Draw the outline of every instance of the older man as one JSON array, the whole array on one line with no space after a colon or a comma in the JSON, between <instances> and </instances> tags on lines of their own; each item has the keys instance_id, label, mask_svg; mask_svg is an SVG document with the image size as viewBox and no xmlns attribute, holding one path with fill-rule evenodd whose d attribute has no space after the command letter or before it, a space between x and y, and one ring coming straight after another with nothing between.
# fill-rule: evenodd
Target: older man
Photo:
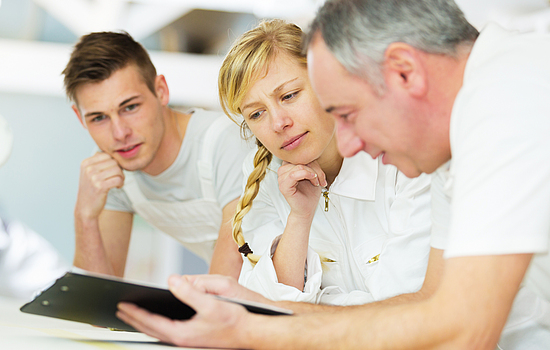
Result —
<instances>
[{"instance_id":1,"label":"older man","mask_svg":"<svg viewBox=\"0 0 550 350\"><path fill-rule=\"evenodd\" d=\"M308 37L308 68L312 83L322 104L338 120L338 139L341 153L347 157L363 150L396 166L410 177L433 172L433 221L432 246L445 250L444 272L432 295L422 300L390 300L364 306L333 309L328 312L304 313L291 317L264 317L248 314L239 309L210 301L203 292L260 300L256 296L226 280L202 277L171 278L171 288L178 297L196 308L198 316L189 321L171 324L128 305L121 305L121 317L151 334L176 344L252 348L308 348L421 349L442 348L465 349L544 349L550 344L550 184L550 72L550 37L535 34L519 35L509 33L492 24L479 33L466 20L452 0L404 0L400 1L348 0L328 0L317 14ZM303 311L302 305L284 304L287 308ZM327 310L321 306L310 310Z\"/></svg>"}]
</instances>

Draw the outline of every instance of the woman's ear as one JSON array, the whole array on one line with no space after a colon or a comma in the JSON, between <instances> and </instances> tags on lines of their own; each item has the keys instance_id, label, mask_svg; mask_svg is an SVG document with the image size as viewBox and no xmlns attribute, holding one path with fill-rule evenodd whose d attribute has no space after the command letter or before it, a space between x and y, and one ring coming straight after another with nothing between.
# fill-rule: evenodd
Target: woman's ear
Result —
<instances>
[{"instance_id":1,"label":"woman's ear","mask_svg":"<svg viewBox=\"0 0 550 350\"><path fill-rule=\"evenodd\" d=\"M389 45L385 52L384 69L387 83L396 85L408 91L412 96L419 97L427 93L427 78L421 54L419 50L405 43L397 42Z\"/></svg>"}]
</instances>

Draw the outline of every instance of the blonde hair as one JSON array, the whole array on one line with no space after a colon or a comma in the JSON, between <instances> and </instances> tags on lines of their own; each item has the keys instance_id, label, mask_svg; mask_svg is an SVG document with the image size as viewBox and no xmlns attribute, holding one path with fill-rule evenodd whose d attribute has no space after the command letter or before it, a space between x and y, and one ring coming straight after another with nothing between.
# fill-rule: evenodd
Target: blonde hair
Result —
<instances>
[{"instance_id":1,"label":"blonde hair","mask_svg":"<svg viewBox=\"0 0 550 350\"><path fill-rule=\"evenodd\" d=\"M255 28L244 33L233 45L223 62L219 75L218 81L219 97L221 106L226 115L236 123L241 125L243 137L247 139L247 132L248 128L245 121L239 122L239 117L242 113L240 105L253 84L267 75L269 66L277 54L284 54L295 59L301 64L306 65L306 58L302 52L302 31L298 26L281 20L276 19L268 21L263 21ZM248 178L244 192L238 203L233 220L233 237L241 252L254 264L258 261L259 256L252 253L244 238L241 226L243 217L250 211L253 201L258 194L260 182L265 178L267 169L273 157L267 148L257 140L258 149L254 158L254 168Z\"/></svg>"}]
</instances>

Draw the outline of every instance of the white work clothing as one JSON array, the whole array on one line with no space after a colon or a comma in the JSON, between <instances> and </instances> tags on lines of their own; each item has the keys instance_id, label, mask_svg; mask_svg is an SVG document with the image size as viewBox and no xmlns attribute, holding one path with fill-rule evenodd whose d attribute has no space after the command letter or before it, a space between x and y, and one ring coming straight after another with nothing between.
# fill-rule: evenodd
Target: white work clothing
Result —
<instances>
[{"instance_id":1,"label":"white work clothing","mask_svg":"<svg viewBox=\"0 0 550 350\"><path fill-rule=\"evenodd\" d=\"M430 175L424 175L415 179L407 178L393 166L383 164L380 159L373 160L368 154L361 152L353 157L344 159L341 171L328 190L329 208L325 211L325 197L321 196L310 231L306 273L307 277L303 291L279 282L271 258L279 236L283 233L291 209L279 190L277 171L282 162L278 159L273 158L250 211L243 219L242 226L244 237L253 251L261 257L255 267L245 258L239 282L273 300L289 300L342 305L359 304L385 299L399 294L414 292L421 288L425 275L429 253L430 221ZM245 182L253 168L253 152L247 158L243 166ZM320 256L331 260L321 264Z\"/></svg>"},{"instance_id":2,"label":"white work clothing","mask_svg":"<svg viewBox=\"0 0 550 350\"><path fill-rule=\"evenodd\" d=\"M25 225L17 221L5 221L0 218L0 295L25 299L29 299L37 292L43 289L65 273L69 269L69 265L58 253L49 242Z\"/></svg>"},{"instance_id":3,"label":"white work clothing","mask_svg":"<svg viewBox=\"0 0 550 350\"><path fill-rule=\"evenodd\" d=\"M209 263L212 257L214 246L218 236L222 218L222 208L229 202L240 196L242 174L237 170L241 165L243 159L250 149L239 137L240 128L222 114L197 110L191 118L178 158L171 167L161 174L155 177L148 176L147 174L125 171L125 181L122 190L116 189L111 190L110 196L118 195L118 202L113 198L107 204L105 209L128 211L127 205L131 205L131 210L157 229L168 234L180 242L187 248ZM184 190L199 192L196 196L182 200L175 200L171 197L178 197L173 186L166 186L171 193L161 194L169 199L145 195L144 189L151 193L155 186L149 185L140 179L152 180L162 177L164 173L172 172L173 166L178 171L171 175L172 182L181 187L193 187ZM180 154L188 155L189 151L197 153L196 163L181 166ZM191 121L207 127L202 135L196 135ZM183 177L194 175L185 172L192 172L196 174L190 182L184 182ZM126 207L121 207L119 203L125 201ZM184 142L190 137L194 142ZM220 149L227 153L222 156ZM192 180L196 177L196 186Z\"/></svg>"},{"instance_id":4,"label":"white work clothing","mask_svg":"<svg viewBox=\"0 0 550 350\"><path fill-rule=\"evenodd\" d=\"M501 349L547 349L550 343L550 108L549 100L550 92L550 36L537 34L512 34L495 25L489 25L481 33L473 47L465 69L463 85L455 101L451 115L450 134L452 161L439 168L433 179L433 204L441 210L435 219L432 246L445 249L444 258L471 256L534 253L530 268L525 277L499 342ZM448 211L440 209L446 206Z\"/></svg>"}]
</instances>

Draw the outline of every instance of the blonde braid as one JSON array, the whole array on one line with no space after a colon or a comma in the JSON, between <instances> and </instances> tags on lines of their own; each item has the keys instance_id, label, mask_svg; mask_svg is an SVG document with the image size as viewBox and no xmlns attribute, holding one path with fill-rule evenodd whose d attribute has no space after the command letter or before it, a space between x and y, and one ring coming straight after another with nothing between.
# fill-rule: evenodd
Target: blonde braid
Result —
<instances>
[{"instance_id":1,"label":"blonde braid","mask_svg":"<svg viewBox=\"0 0 550 350\"><path fill-rule=\"evenodd\" d=\"M245 240L243 235L241 226L243 217L249 212L252 206L252 203L259 191L260 183L265 177L267 169L272 159L272 155L258 140L258 149L254 158L254 168L248 178L244 192L237 205L236 212L233 219L233 228L232 233L235 241L239 247L239 251L245 255L254 266L257 263L260 257L259 255L253 254Z\"/></svg>"}]
</instances>

